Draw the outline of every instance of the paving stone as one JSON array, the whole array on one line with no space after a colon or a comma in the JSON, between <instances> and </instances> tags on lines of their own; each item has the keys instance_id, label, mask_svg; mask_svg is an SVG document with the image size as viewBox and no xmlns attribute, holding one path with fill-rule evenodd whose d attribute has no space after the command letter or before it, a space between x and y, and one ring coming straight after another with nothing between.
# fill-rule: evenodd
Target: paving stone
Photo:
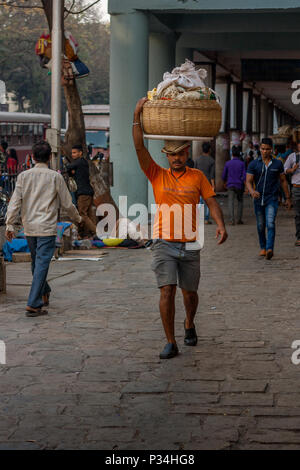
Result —
<instances>
[{"instance_id":1,"label":"paving stone","mask_svg":"<svg viewBox=\"0 0 300 470\"><path fill-rule=\"evenodd\" d=\"M278 431L267 429L269 430L258 430L255 432L247 434L247 439L251 442L256 442L264 444L264 443L293 444L300 444L300 432L294 431L281 431L283 430Z\"/></svg>"},{"instance_id":2,"label":"paving stone","mask_svg":"<svg viewBox=\"0 0 300 470\"><path fill-rule=\"evenodd\" d=\"M294 417L278 418L270 417L268 418L263 418L258 420L258 424L260 429L286 430L291 430L300 431L300 417Z\"/></svg>"},{"instance_id":3,"label":"paving stone","mask_svg":"<svg viewBox=\"0 0 300 470\"><path fill-rule=\"evenodd\" d=\"M283 407L285 406L290 407L292 404L294 408L295 407L299 408L300 406L300 393L283 393L279 395L277 399L277 406L280 406Z\"/></svg>"},{"instance_id":4,"label":"paving stone","mask_svg":"<svg viewBox=\"0 0 300 470\"><path fill-rule=\"evenodd\" d=\"M192 405L194 404L198 405L199 404L203 404L218 403L221 397L217 394L201 393L172 393L171 398L171 400L174 405L181 404L188 404Z\"/></svg>"},{"instance_id":5,"label":"paving stone","mask_svg":"<svg viewBox=\"0 0 300 470\"><path fill-rule=\"evenodd\" d=\"M265 392L268 385L268 382L261 380L237 380L235 381L227 381L222 383L221 388L222 392Z\"/></svg>"},{"instance_id":6,"label":"paving stone","mask_svg":"<svg viewBox=\"0 0 300 470\"><path fill-rule=\"evenodd\" d=\"M217 406L214 404L210 406L206 406L195 404L192 405L188 404L183 404L179 405L175 405L173 409L174 413L190 414L203 415L219 415L223 416L234 415L240 415L243 411L243 409L235 407Z\"/></svg>"},{"instance_id":7,"label":"paving stone","mask_svg":"<svg viewBox=\"0 0 300 470\"><path fill-rule=\"evenodd\" d=\"M229 394L224 394L221 398L220 402L222 405L237 406L272 406L274 402L274 398L272 394L256 393L231 393Z\"/></svg>"},{"instance_id":8,"label":"paving stone","mask_svg":"<svg viewBox=\"0 0 300 470\"><path fill-rule=\"evenodd\" d=\"M203 393L208 392L217 393L219 390L219 381L209 381L185 380L181 380L171 384L170 385L168 390L172 392L196 393Z\"/></svg>"},{"instance_id":9,"label":"paving stone","mask_svg":"<svg viewBox=\"0 0 300 470\"><path fill-rule=\"evenodd\" d=\"M132 394L141 393L145 393L143 394L152 393L163 393L167 391L168 387L168 382L142 382L137 381L137 382L128 382L122 390L122 393L134 393Z\"/></svg>"},{"instance_id":10,"label":"paving stone","mask_svg":"<svg viewBox=\"0 0 300 470\"><path fill-rule=\"evenodd\" d=\"M0 369L0 449L87 449L124 450L279 449L299 449L300 396L298 392L299 368L291 363L292 342L300 337L300 322L297 296L293 295L290 279L296 284L300 280L299 255L294 245L294 214L279 209L275 257L269 262L258 258L258 246L252 202L245 197L245 226L228 227L229 237L226 244L216 247L214 225L206 227L205 247L201 254L202 277L199 291L200 303L195 321L199 340L196 348L187 348L183 343L184 308L180 291L176 299L176 337L181 354L170 361L159 360L159 354L165 342L158 309L158 292L150 266L152 254L147 250L110 250L99 267L87 262L73 263L74 273L59 278L71 268L68 263L51 263L50 276L57 278L49 282L53 289L48 318L26 319L24 311L31 276L29 263L10 264L8 268L10 278L21 281L28 279L27 286L8 286L8 294L0 299L0 338L7 342L7 364ZM227 218L227 201L219 197ZM270 284L273 288L272 295L268 295Z\"/></svg>"},{"instance_id":11,"label":"paving stone","mask_svg":"<svg viewBox=\"0 0 300 470\"><path fill-rule=\"evenodd\" d=\"M137 431L127 427L114 428L108 427L104 427L102 428L98 428L89 430L86 439L87 441L91 440L93 441L114 443L131 442L136 432Z\"/></svg>"}]
</instances>

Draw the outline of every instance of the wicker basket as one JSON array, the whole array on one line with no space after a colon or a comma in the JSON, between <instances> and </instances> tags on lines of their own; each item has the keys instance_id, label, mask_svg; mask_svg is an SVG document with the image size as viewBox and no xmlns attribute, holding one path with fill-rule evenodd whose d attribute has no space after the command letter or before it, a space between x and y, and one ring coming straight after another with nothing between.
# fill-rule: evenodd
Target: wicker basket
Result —
<instances>
[{"instance_id":1,"label":"wicker basket","mask_svg":"<svg viewBox=\"0 0 300 470\"><path fill-rule=\"evenodd\" d=\"M288 137L282 136L278 134L276 134L271 136L272 140L275 145L283 145L287 144L288 140Z\"/></svg>"},{"instance_id":2,"label":"wicker basket","mask_svg":"<svg viewBox=\"0 0 300 470\"><path fill-rule=\"evenodd\" d=\"M146 102L143 108L143 127L145 134L183 136L213 137L218 135L222 120L222 109L219 103L214 100L178 101L153 100Z\"/></svg>"}]
</instances>

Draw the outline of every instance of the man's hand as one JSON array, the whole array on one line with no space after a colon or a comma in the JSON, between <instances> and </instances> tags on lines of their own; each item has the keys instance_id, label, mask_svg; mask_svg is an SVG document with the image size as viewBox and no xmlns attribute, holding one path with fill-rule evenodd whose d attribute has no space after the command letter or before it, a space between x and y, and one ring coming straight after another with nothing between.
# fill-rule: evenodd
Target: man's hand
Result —
<instances>
[{"instance_id":1,"label":"man's hand","mask_svg":"<svg viewBox=\"0 0 300 470\"><path fill-rule=\"evenodd\" d=\"M292 202L290 198L287 198L285 203L285 207L289 210L291 210L292 206Z\"/></svg>"},{"instance_id":2,"label":"man's hand","mask_svg":"<svg viewBox=\"0 0 300 470\"><path fill-rule=\"evenodd\" d=\"M293 173L299 168L299 163L295 163L291 169Z\"/></svg>"},{"instance_id":3,"label":"man's hand","mask_svg":"<svg viewBox=\"0 0 300 470\"><path fill-rule=\"evenodd\" d=\"M81 220L76 224L78 228L82 228L84 225L84 221L82 217L81 216Z\"/></svg>"},{"instance_id":4,"label":"man's hand","mask_svg":"<svg viewBox=\"0 0 300 470\"><path fill-rule=\"evenodd\" d=\"M134 113L134 120L139 119L141 113L144 105L148 100L148 98L144 97L137 102L136 107Z\"/></svg>"},{"instance_id":5,"label":"man's hand","mask_svg":"<svg viewBox=\"0 0 300 470\"><path fill-rule=\"evenodd\" d=\"M218 241L218 245L219 245L225 242L228 237L228 235L226 231L225 227L217 227L216 235L216 239L220 239Z\"/></svg>"},{"instance_id":6,"label":"man's hand","mask_svg":"<svg viewBox=\"0 0 300 470\"><path fill-rule=\"evenodd\" d=\"M259 199L260 197L260 193L257 191L253 191L251 194L251 196L255 199Z\"/></svg>"},{"instance_id":7,"label":"man's hand","mask_svg":"<svg viewBox=\"0 0 300 470\"><path fill-rule=\"evenodd\" d=\"M12 231L6 231L5 235L7 240L10 242L11 242L14 236L14 232Z\"/></svg>"}]
</instances>

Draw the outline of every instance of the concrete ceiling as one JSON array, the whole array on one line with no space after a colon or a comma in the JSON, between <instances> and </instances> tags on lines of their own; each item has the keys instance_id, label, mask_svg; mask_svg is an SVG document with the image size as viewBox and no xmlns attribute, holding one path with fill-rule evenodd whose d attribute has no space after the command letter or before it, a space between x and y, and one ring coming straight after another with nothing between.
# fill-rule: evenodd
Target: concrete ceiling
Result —
<instances>
[{"instance_id":1,"label":"concrete ceiling","mask_svg":"<svg viewBox=\"0 0 300 470\"><path fill-rule=\"evenodd\" d=\"M209 58L218 64L216 71L218 77L231 74L237 80L241 80L241 59L300 59L299 39L300 29L300 22L299 1L293 1L294 11L271 11L267 13L257 9L250 13L229 11L225 13L216 12L212 13L195 11L195 12L170 13L170 10L152 12L151 16L157 20L149 25L157 31L159 27L164 27L164 32L168 31L175 33L177 37L177 46L191 49L198 51L199 61ZM300 107L292 103L291 98L294 91L291 87L292 82L267 81L256 81L255 88L258 92L262 91L265 96L273 101L278 107L291 114L300 122ZM300 79L295 71L295 80Z\"/></svg>"},{"instance_id":2,"label":"concrete ceiling","mask_svg":"<svg viewBox=\"0 0 300 470\"><path fill-rule=\"evenodd\" d=\"M217 52L213 54L209 52L203 54L199 54L199 58L209 57L211 60L214 56L216 61L224 66L217 66L217 78L225 75L231 72L238 80L241 76L241 59L300 59L300 52L288 51L264 51L260 50L258 51L238 51ZM256 91L261 91L264 95L273 100L278 107L283 109L293 115L300 123L300 105L296 105L292 103L292 94L295 90L291 88L292 82L267 81L254 81ZM300 79L300 77L295 76L295 80ZM253 83L249 83L249 85L253 85Z\"/></svg>"}]
</instances>

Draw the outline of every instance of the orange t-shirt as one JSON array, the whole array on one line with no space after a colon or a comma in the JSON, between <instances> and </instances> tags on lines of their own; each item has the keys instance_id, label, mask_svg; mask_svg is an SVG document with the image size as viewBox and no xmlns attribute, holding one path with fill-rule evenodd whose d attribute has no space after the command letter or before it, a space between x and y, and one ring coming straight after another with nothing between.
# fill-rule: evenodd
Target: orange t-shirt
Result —
<instances>
[{"instance_id":1,"label":"orange t-shirt","mask_svg":"<svg viewBox=\"0 0 300 470\"><path fill-rule=\"evenodd\" d=\"M157 209L155 216L153 232L153 239L163 239L168 241L187 242L195 241L196 237L197 221L197 208L200 200L200 196L205 199L215 196L215 194L210 183L202 171L187 167L185 173L177 178L171 170L160 167L153 160L145 173L152 185ZM169 209L173 206L172 210Z\"/></svg>"}]
</instances>

